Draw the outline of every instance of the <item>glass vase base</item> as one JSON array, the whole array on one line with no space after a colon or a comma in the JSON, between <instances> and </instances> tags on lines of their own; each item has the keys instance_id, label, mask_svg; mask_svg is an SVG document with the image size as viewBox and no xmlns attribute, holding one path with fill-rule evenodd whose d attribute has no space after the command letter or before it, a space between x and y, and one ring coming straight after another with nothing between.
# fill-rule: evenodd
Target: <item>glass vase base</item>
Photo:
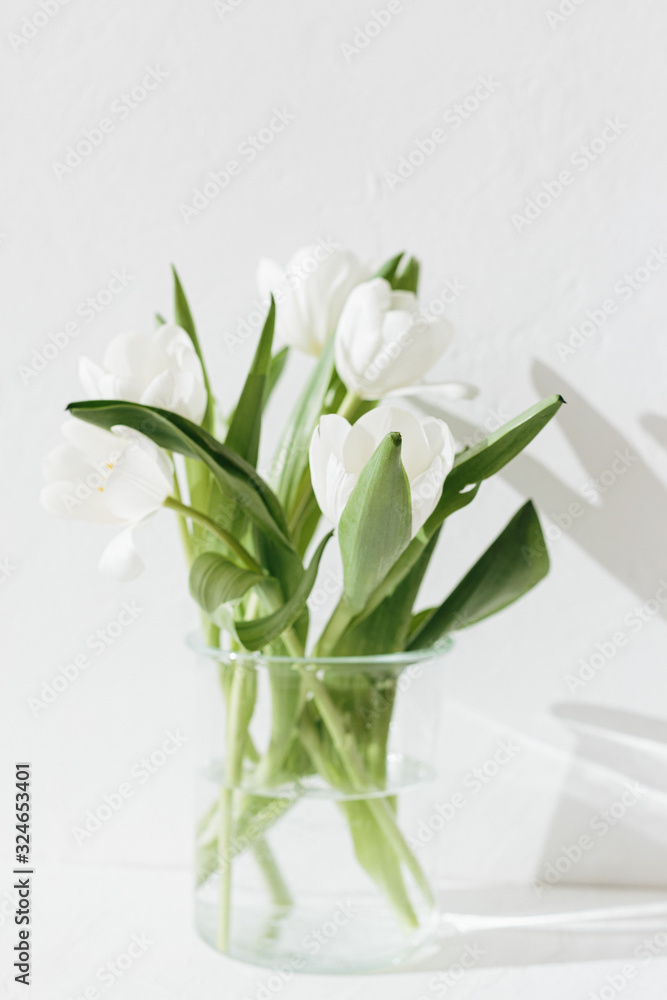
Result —
<instances>
[{"instance_id":1,"label":"glass vase base","mask_svg":"<svg viewBox=\"0 0 667 1000\"><path fill-rule=\"evenodd\" d=\"M199 898L196 905L196 927L203 941L232 959L273 970L284 979L297 973L314 974L356 974L389 970L436 950L441 920L436 911L421 913L419 928L404 929L398 924L394 913L380 904L376 897L347 899L343 895L333 906L330 896L324 900L301 900L298 908L269 907L263 899L261 909L257 900L237 893L232 916L233 931L225 948L220 948L217 904Z\"/></svg>"}]
</instances>

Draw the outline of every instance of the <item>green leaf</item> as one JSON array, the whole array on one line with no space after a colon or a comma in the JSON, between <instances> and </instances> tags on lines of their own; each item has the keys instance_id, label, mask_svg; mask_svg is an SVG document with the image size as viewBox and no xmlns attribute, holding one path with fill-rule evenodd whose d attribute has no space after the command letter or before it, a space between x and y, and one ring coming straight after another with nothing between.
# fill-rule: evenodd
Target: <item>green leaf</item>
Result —
<instances>
[{"instance_id":1,"label":"green leaf","mask_svg":"<svg viewBox=\"0 0 667 1000\"><path fill-rule=\"evenodd\" d=\"M432 614L422 622L410 641L409 650L428 647L450 631L468 627L501 610L521 597L546 576L549 568L549 560L545 542L533 503L529 500L517 513L502 532L439 608L433 610Z\"/></svg>"},{"instance_id":2,"label":"green leaf","mask_svg":"<svg viewBox=\"0 0 667 1000\"><path fill-rule=\"evenodd\" d=\"M378 446L363 469L341 516L338 530L344 573L345 598L350 608L361 610L369 596L410 541L412 514L412 506L409 482L401 460L401 434L391 431Z\"/></svg>"},{"instance_id":3,"label":"green leaf","mask_svg":"<svg viewBox=\"0 0 667 1000\"><path fill-rule=\"evenodd\" d=\"M437 609L437 607L428 607L412 615L408 635L408 639L412 638L426 621L426 620L430 618Z\"/></svg>"},{"instance_id":4,"label":"green leaf","mask_svg":"<svg viewBox=\"0 0 667 1000\"><path fill-rule=\"evenodd\" d=\"M155 319L156 325L158 328L163 325L166 325L166 319L159 313L155 313Z\"/></svg>"},{"instance_id":5,"label":"green leaf","mask_svg":"<svg viewBox=\"0 0 667 1000\"><path fill-rule=\"evenodd\" d=\"M360 864L387 895L405 927L410 930L419 926L405 883L400 861L392 844L387 841L366 801L361 800L337 802L347 818L354 846L355 855Z\"/></svg>"},{"instance_id":6,"label":"green leaf","mask_svg":"<svg viewBox=\"0 0 667 1000\"><path fill-rule=\"evenodd\" d=\"M301 505L298 518L292 522L292 535L297 553L303 558L322 517L321 512L313 491L309 470L307 470L305 482L309 485L309 492Z\"/></svg>"},{"instance_id":7,"label":"green leaf","mask_svg":"<svg viewBox=\"0 0 667 1000\"><path fill-rule=\"evenodd\" d=\"M280 590L280 598L284 604L297 589L303 578L305 572L301 557L293 549L289 549L264 535L255 525L253 532L255 551L260 562L267 571L278 583ZM294 630L300 642L304 645L307 637L309 621L308 611L305 607L303 612L298 618L294 625Z\"/></svg>"},{"instance_id":8,"label":"green leaf","mask_svg":"<svg viewBox=\"0 0 667 1000\"><path fill-rule=\"evenodd\" d=\"M208 398L206 410L202 423L203 427L209 431L213 430L215 415L215 405L207 370L190 308L179 277L173 264L172 269L174 284L174 315L175 323L187 332L191 340L202 367L205 386Z\"/></svg>"},{"instance_id":9,"label":"green leaf","mask_svg":"<svg viewBox=\"0 0 667 1000\"><path fill-rule=\"evenodd\" d=\"M289 517L293 513L308 466L308 455L310 443L314 430L320 418L334 374L334 338L330 338L325 346L314 370L284 430L276 457L276 463L278 467L276 490Z\"/></svg>"},{"instance_id":10,"label":"green leaf","mask_svg":"<svg viewBox=\"0 0 667 1000\"><path fill-rule=\"evenodd\" d=\"M357 614L351 613L344 601L340 602L326 626L316 648L317 655L322 656L330 655L338 647L341 637L348 628L355 628L368 616L390 595L399 587L421 557L437 529L430 536L426 531L426 526L423 526L369 597L362 611ZM472 488L450 497L448 505L443 511L443 519L472 502L479 489L479 484Z\"/></svg>"},{"instance_id":11,"label":"green leaf","mask_svg":"<svg viewBox=\"0 0 667 1000\"><path fill-rule=\"evenodd\" d=\"M199 343L191 311L178 274L174 266L172 264L172 271L174 283L174 313L175 323L187 332L203 365L203 360Z\"/></svg>"},{"instance_id":12,"label":"green leaf","mask_svg":"<svg viewBox=\"0 0 667 1000\"><path fill-rule=\"evenodd\" d=\"M337 643L335 651L337 656L387 654L403 650L412 624L412 609L438 537L436 532L412 568L404 577L401 584L375 608L373 612L348 628Z\"/></svg>"},{"instance_id":13,"label":"green leaf","mask_svg":"<svg viewBox=\"0 0 667 1000\"><path fill-rule=\"evenodd\" d=\"M241 598L250 588L259 583L264 583L267 577L243 568L215 552L205 552L198 556L193 563L190 571L189 582L190 593L207 614L211 615L222 605Z\"/></svg>"},{"instance_id":14,"label":"green leaf","mask_svg":"<svg viewBox=\"0 0 667 1000\"><path fill-rule=\"evenodd\" d=\"M284 513L276 497L252 466L234 452L216 440L202 428L176 413L135 403L116 401L95 400L71 403L67 408L74 416L108 430L117 425L128 426L141 432L163 448L204 462L212 472L221 489L228 507L226 514L229 523L239 511L247 514L262 532L287 547L292 548Z\"/></svg>"},{"instance_id":15,"label":"green leaf","mask_svg":"<svg viewBox=\"0 0 667 1000\"><path fill-rule=\"evenodd\" d=\"M382 601L398 587L420 557L430 539L452 513L468 505L478 493L482 480L498 472L527 446L555 414L564 402L561 396L552 396L535 405L472 448L460 453L456 458L454 468L446 479L442 495L434 512L369 597L363 610L355 616L342 603L336 608L317 645L317 655L326 655L334 649L347 628L355 626L378 607Z\"/></svg>"},{"instance_id":16,"label":"green leaf","mask_svg":"<svg viewBox=\"0 0 667 1000\"><path fill-rule=\"evenodd\" d=\"M283 372L289 353L289 347L286 346L275 353L271 359L266 381L266 387L264 399L264 405L265 407Z\"/></svg>"},{"instance_id":17,"label":"green leaf","mask_svg":"<svg viewBox=\"0 0 667 1000\"><path fill-rule=\"evenodd\" d=\"M420 265L416 258L410 257L405 264L400 274L398 273L400 264L406 253L402 252L388 260L373 276L383 278L391 284L393 290L405 290L416 294L418 289Z\"/></svg>"},{"instance_id":18,"label":"green leaf","mask_svg":"<svg viewBox=\"0 0 667 1000\"><path fill-rule=\"evenodd\" d=\"M394 290L404 290L416 294L418 290L420 266L418 261L415 257L410 257L400 275L396 275L391 283Z\"/></svg>"},{"instance_id":19,"label":"green leaf","mask_svg":"<svg viewBox=\"0 0 667 1000\"><path fill-rule=\"evenodd\" d=\"M446 482L450 489L460 490L463 486L479 482L490 477L499 471L528 445L553 417L565 401L560 395L554 395L541 401L504 425L497 431L490 435L473 447L460 453L456 458L453 469Z\"/></svg>"},{"instance_id":20,"label":"green leaf","mask_svg":"<svg viewBox=\"0 0 667 1000\"><path fill-rule=\"evenodd\" d=\"M471 502L477 494L481 481L497 473L527 446L553 417L564 402L561 396L556 395L547 398L522 413L472 448L460 453L455 460L454 467L447 478L440 501L422 529L413 540L369 601L365 613L374 610L382 599L394 590L416 562L432 535L452 513Z\"/></svg>"},{"instance_id":21,"label":"green leaf","mask_svg":"<svg viewBox=\"0 0 667 1000\"><path fill-rule=\"evenodd\" d=\"M306 609L306 602L314 584L324 548L334 532L329 532L322 541L313 556L309 565L296 589L287 602L270 615L260 618L235 623L236 633L239 639L248 650L258 650L274 641L288 629L293 626Z\"/></svg>"},{"instance_id":22,"label":"green leaf","mask_svg":"<svg viewBox=\"0 0 667 1000\"><path fill-rule=\"evenodd\" d=\"M374 277L378 277L383 278L392 284L401 261L405 254L406 253L402 252L391 258L381 266L375 274Z\"/></svg>"},{"instance_id":23,"label":"green leaf","mask_svg":"<svg viewBox=\"0 0 667 1000\"><path fill-rule=\"evenodd\" d=\"M256 467L260 439L262 416L267 387L267 378L271 363L271 353L275 321L275 303L272 295L270 307L251 366L233 416L225 442L226 446L233 450L252 465Z\"/></svg>"}]
</instances>

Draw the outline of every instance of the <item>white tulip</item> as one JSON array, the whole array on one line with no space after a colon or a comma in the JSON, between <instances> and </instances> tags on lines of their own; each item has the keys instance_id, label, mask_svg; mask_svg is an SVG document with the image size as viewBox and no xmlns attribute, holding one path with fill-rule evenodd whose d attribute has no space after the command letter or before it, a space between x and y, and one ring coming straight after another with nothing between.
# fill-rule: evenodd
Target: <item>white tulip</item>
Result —
<instances>
[{"instance_id":1,"label":"white tulip","mask_svg":"<svg viewBox=\"0 0 667 1000\"><path fill-rule=\"evenodd\" d=\"M50 512L66 517L99 523L129 526L113 539L104 551L100 563L101 571L118 579L131 579L143 571L144 565L134 545L133 533L136 526L159 509L173 490L173 470L169 456L146 437L128 428L116 428L112 433L73 418L62 426L66 441L52 450L43 463L43 473L47 483L40 493L41 504Z\"/></svg>"},{"instance_id":2,"label":"white tulip","mask_svg":"<svg viewBox=\"0 0 667 1000\"><path fill-rule=\"evenodd\" d=\"M346 388L363 399L379 399L388 394L405 395L433 387L454 398L469 397L472 389L457 382L434 386L413 386L437 361L451 342L454 330L447 320L420 313L416 296L412 292L394 290L384 278L374 278L354 289L349 296L342 312L336 332L335 357L337 371Z\"/></svg>"},{"instance_id":3,"label":"white tulip","mask_svg":"<svg viewBox=\"0 0 667 1000\"><path fill-rule=\"evenodd\" d=\"M313 489L320 508L330 522L337 525L361 472L378 446L388 433L395 431L402 435L402 462L409 480L412 503L412 536L416 534L436 507L441 495L445 479L453 465L455 453L454 439L446 423L436 418L418 419L408 411L389 406L377 408L365 414L353 426L339 414L324 415L314 433L310 445L310 467Z\"/></svg>"},{"instance_id":4,"label":"white tulip","mask_svg":"<svg viewBox=\"0 0 667 1000\"><path fill-rule=\"evenodd\" d=\"M333 335L347 297L354 287L368 278L369 270L350 252L336 249L325 243L302 248L294 255L284 269L274 261L267 259L260 260L257 273L257 283L260 294L267 298L273 293L276 303L276 336L281 342L318 357L326 341Z\"/></svg>"},{"instance_id":5,"label":"white tulip","mask_svg":"<svg viewBox=\"0 0 667 1000\"><path fill-rule=\"evenodd\" d=\"M90 399L117 399L155 406L178 413L198 424L202 421L207 403L207 395L201 362L186 331L174 324L165 324L149 335L120 334L109 343L102 368L84 356L79 361L79 377Z\"/></svg>"}]
</instances>

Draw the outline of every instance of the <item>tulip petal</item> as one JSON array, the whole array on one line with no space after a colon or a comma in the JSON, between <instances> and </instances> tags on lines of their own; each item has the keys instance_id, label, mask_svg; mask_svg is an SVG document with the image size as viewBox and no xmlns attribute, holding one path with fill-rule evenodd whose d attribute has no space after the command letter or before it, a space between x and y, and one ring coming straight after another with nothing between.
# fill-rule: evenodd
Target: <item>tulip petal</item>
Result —
<instances>
[{"instance_id":1,"label":"tulip petal","mask_svg":"<svg viewBox=\"0 0 667 1000\"><path fill-rule=\"evenodd\" d=\"M279 295L275 332L276 340L316 356L320 354L325 343L334 332L347 299L353 288L368 277L368 270L352 253L321 244L305 246L293 255L284 270L272 260L262 259L258 265L257 282L261 296L268 298L270 292Z\"/></svg>"},{"instance_id":2,"label":"tulip petal","mask_svg":"<svg viewBox=\"0 0 667 1000\"><path fill-rule=\"evenodd\" d=\"M447 320L419 313L415 294L402 290L394 291L385 279L375 278L354 289L344 307L336 334L336 366L339 374L348 389L355 392L363 399L379 399L390 392L420 380L440 357L452 339L453 329Z\"/></svg>"},{"instance_id":3,"label":"tulip petal","mask_svg":"<svg viewBox=\"0 0 667 1000\"><path fill-rule=\"evenodd\" d=\"M197 423L201 423L207 404L207 395L203 382L198 380L192 373L184 371L163 371L148 385L141 395L140 402L145 405L160 407L177 413Z\"/></svg>"},{"instance_id":4,"label":"tulip petal","mask_svg":"<svg viewBox=\"0 0 667 1000\"><path fill-rule=\"evenodd\" d=\"M71 446L81 451L94 468L98 469L108 464L112 465L122 449L122 443L110 432L81 420L74 418L65 422L62 426L62 432Z\"/></svg>"},{"instance_id":5,"label":"tulip petal","mask_svg":"<svg viewBox=\"0 0 667 1000\"><path fill-rule=\"evenodd\" d=\"M137 437L123 449L110 474L104 489L106 504L110 511L117 516L129 521L138 521L159 508L170 493L173 487L173 474L166 475L165 465L166 457L154 446L148 447L149 442L142 441Z\"/></svg>"},{"instance_id":6,"label":"tulip petal","mask_svg":"<svg viewBox=\"0 0 667 1000\"><path fill-rule=\"evenodd\" d=\"M380 406L361 417L353 427L344 452L344 461L347 469L356 469L356 463L361 455L361 443L363 439L367 450L368 445L362 435L368 434L372 440L371 454L387 434L393 431L399 432L404 440L401 453L403 465L410 480L430 467L432 457L430 447L420 421L408 411L396 407Z\"/></svg>"},{"instance_id":7,"label":"tulip petal","mask_svg":"<svg viewBox=\"0 0 667 1000\"><path fill-rule=\"evenodd\" d=\"M40 502L46 510L61 517L101 524L116 524L123 523L122 519L118 518L108 510L100 487L91 486L80 480L59 480L47 484L40 492Z\"/></svg>"},{"instance_id":8,"label":"tulip petal","mask_svg":"<svg viewBox=\"0 0 667 1000\"><path fill-rule=\"evenodd\" d=\"M346 470L342 463L334 455L330 453L327 465L326 476L326 494L321 508L328 519L333 525L337 525L353 490L360 476Z\"/></svg>"},{"instance_id":9,"label":"tulip petal","mask_svg":"<svg viewBox=\"0 0 667 1000\"><path fill-rule=\"evenodd\" d=\"M78 371L79 379L86 394L89 398L94 399L104 398L101 391L101 382L105 374L104 370L87 357L83 356L79 358Z\"/></svg>"},{"instance_id":10,"label":"tulip petal","mask_svg":"<svg viewBox=\"0 0 667 1000\"><path fill-rule=\"evenodd\" d=\"M455 453L455 444L454 439L448 426L445 422L437 418L430 417L422 421L422 427L428 441L431 455L441 455L447 467L447 472L450 471L454 461Z\"/></svg>"},{"instance_id":11,"label":"tulip petal","mask_svg":"<svg viewBox=\"0 0 667 1000\"><path fill-rule=\"evenodd\" d=\"M183 406L176 409L175 402L177 398L175 388L175 376L171 371L165 370L156 376L148 385L141 394L140 401L143 405L153 406L178 412L183 416L187 416Z\"/></svg>"},{"instance_id":12,"label":"tulip petal","mask_svg":"<svg viewBox=\"0 0 667 1000\"><path fill-rule=\"evenodd\" d=\"M320 508L331 523L337 524L342 508L338 509L334 503L329 500L330 494L336 495L337 487L330 491L328 479L331 472L336 480L345 474L342 458L345 441L350 432L351 428L347 420L338 414L323 415L311 439L309 454L311 477L314 492ZM340 465L340 470L330 465L331 457Z\"/></svg>"},{"instance_id":13,"label":"tulip petal","mask_svg":"<svg viewBox=\"0 0 667 1000\"><path fill-rule=\"evenodd\" d=\"M417 297L412 291L400 290L392 290L391 295L389 308L393 311L403 311L412 314L418 313L418 302Z\"/></svg>"},{"instance_id":14,"label":"tulip petal","mask_svg":"<svg viewBox=\"0 0 667 1000\"><path fill-rule=\"evenodd\" d=\"M434 510L442 494L446 473L445 464L440 455L437 455L429 468L413 480L410 485L412 502L412 536L414 537Z\"/></svg>"},{"instance_id":15,"label":"tulip petal","mask_svg":"<svg viewBox=\"0 0 667 1000\"><path fill-rule=\"evenodd\" d=\"M190 349L194 353L194 347L191 339L185 330L181 327L174 323L166 323L159 326L152 336L153 341L160 349L165 354L175 354L180 349Z\"/></svg>"},{"instance_id":16,"label":"tulip petal","mask_svg":"<svg viewBox=\"0 0 667 1000\"><path fill-rule=\"evenodd\" d=\"M104 366L107 371L120 378L130 378L144 384L149 382L167 366L164 352L154 338L139 334L127 333L114 337L108 345L104 358Z\"/></svg>"},{"instance_id":17,"label":"tulip petal","mask_svg":"<svg viewBox=\"0 0 667 1000\"><path fill-rule=\"evenodd\" d=\"M79 477L84 477L94 471L90 462L79 449L66 442L62 442L49 452L43 460L41 466L43 477L48 482L71 480L76 481Z\"/></svg>"},{"instance_id":18,"label":"tulip petal","mask_svg":"<svg viewBox=\"0 0 667 1000\"><path fill-rule=\"evenodd\" d=\"M338 414L324 415L311 440L310 451L311 480L317 501L324 515L334 524L338 523L359 477L378 447L392 431L400 432L402 440L401 460L410 485L412 504L412 535L416 533L434 510L441 495L444 482L453 465L455 453L454 441L446 422L432 417L420 420L408 411L396 407L380 406L366 413L352 426Z\"/></svg>"},{"instance_id":19,"label":"tulip petal","mask_svg":"<svg viewBox=\"0 0 667 1000\"><path fill-rule=\"evenodd\" d=\"M134 543L134 531L138 525L134 524L118 534L106 547L100 559L98 566L101 573L121 581L127 581L135 578L144 571L145 565Z\"/></svg>"}]
</instances>

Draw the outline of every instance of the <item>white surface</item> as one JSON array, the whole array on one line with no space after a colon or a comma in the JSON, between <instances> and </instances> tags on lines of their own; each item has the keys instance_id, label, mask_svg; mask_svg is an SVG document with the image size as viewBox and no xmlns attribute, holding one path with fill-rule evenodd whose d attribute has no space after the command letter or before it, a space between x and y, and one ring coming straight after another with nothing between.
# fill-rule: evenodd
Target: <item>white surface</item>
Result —
<instances>
[{"instance_id":1,"label":"white surface","mask_svg":"<svg viewBox=\"0 0 667 1000\"><path fill-rule=\"evenodd\" d=\"M201 962L207 988L192 996L242 995L248 973L217 961L190 936L183 911L191 829L189 749L180 750L91 841L78 846L71 829L176 728L191 737L191 663L179 643L192 622L176 533L163 515L146 534L149 573L127 588L109 584L94 573L106 532L51 520L38 508L39 458L57 439L62 407L79 394L75 362L82 351L98 360L114 332L151 328L153 310L169 311L171 260L180 268L222 404L236 395L256 337L230 354L224 340L255 307L254 268L260 254L286 260L303 243L331 237L375 261L406 247L422 258L425 304L456 278L467 287L448 308L459 337L434 375L471 380L483 389L478 400L451 409L458 436L520 411L542 395L561 390L569 406L521 459L447 529L448 551L429 574L427 599L444 595L527 495L535 498L551 528L553 572L523 603L462 638L448 663L446 797L512 733L523 750L441 834L447 876L527 885L636 779L649 791L567 877L578 882L666 885L664 723L654 725L650 744L613 733L665 717L665 604L643 621L633 612L654 598L667 571L664 519L667 482L664 317L667 265L632 295L613 287L665 242L664 45L667 11L658 1L585 0L557 25L546 19L556 0L406 0L387 27L348 62L342 49L378 7L345 1L324 5L236 0L235 6L176 2L68 4L16 52L9 37L40 5L8 0L1 11L4 181L0 195L0 252L3 274L3 511L0 558L11 567L1 586L4 661L10 696L3 698L3 790L13 759L33 760L36 819L35 863L45 870L39 969L46 995L67 997L136 927L154 929L161 942L134 986L116 983L113 996L187 996L188 971ZM477 970L457 990L462 997L589 996L617 967L584 945L573 966ZM179 209L208 176L239 155L239 144L270 122L274 108L286 108L295 120L188 225ZM137 618L74 682L36 718L28 703L129 600L143 609ZM386 980L288 984L285 996L420 996L429 982L422 972ZM81 165L58 181L52 166L73 142L111 113L116 127ZM392 191L384 175L439 125L448 137L415 173ZM566 167L575 179L531 225L518 232L511 217ZM55 332L78 319L82 332L26 384L19 371ZM560 356L556 346L609 298L619 307L573 354ZM133 279L91 323L76 309L123 268ZM145 75L148 66L168 74L146 101L122 119L115 103ZM628 126L585 171L569 158L602 132L609 117ZM446 112L474 91L481 76L500 84L458 128ZM592 506L587 486L628 449L631 462ZM600 643L613 653L584 685L567 684ZM656 961L624 995L658 997L662 966ZM271 413L280 420L307 365L296 361ZM569 721L582 705L607 728L587 731ZM600 706L632 713L633 719L595 716ZM45 943L46 925L62 948ZM176 923L161 922L169 905ZM568 507L578 512L566 531Z\"/></svg>"}]
</instances>

